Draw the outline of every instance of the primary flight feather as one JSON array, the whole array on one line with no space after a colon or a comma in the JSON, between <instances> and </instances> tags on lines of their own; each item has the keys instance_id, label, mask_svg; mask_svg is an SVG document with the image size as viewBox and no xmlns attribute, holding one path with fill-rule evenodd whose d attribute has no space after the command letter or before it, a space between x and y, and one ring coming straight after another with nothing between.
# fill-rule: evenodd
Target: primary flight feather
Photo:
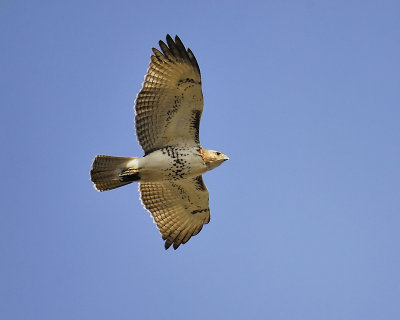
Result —
<instances>
[{"instance_id":1,"label":"primary flight feather","mask_svg":"<svg viewBox=\"0 0 400 320\"><path fill-rule=\"evenodd\" d=\"M200 144L199 135L199 128L203 107L200 70L195 57L190 49L186 49L177 35L174 40L167 34L166 43L159 41L160 51L154 48L149 67L142 88L138 94L135 103L135 122L138 141L145 153L143 157L116 157L97 154L92 164L91 179L97 191L105 191L138 181L142 204L151 214L165 241L166 250L172 245L174 249L185 243L193 236L199 233L203 226L210 221L209 194L202 177L203 173L215 168L228 159L227 156L217 151L203 149Z\"/></svg>"}]
</instances>

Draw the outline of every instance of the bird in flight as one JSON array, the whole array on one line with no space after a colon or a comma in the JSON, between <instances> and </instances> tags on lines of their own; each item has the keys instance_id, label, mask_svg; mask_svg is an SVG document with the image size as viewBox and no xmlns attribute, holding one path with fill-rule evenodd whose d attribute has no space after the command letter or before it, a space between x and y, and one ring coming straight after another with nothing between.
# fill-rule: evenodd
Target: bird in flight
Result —
<instances>
[{"instance_id":1,"label":"bird in flight","mask_svg":"<svg viewBox=\"0 0 400 320\"><path fill-rule=\"evenodd\" d=\"M165 250L172 246L176 249L201 231L203 225L210 221L209 194L201 174L217 167L229 158L221 152L203 149L200 144L199 128L203 107L203 99L200 70L195 57L190 49L186 49L178 36L173 40L168 34L165 42L159 41L160 50L153 48L150 64L142 88L135 99L135 122L137 139L144 152L144 157L117 157L105 155L97 155L92 163L91 180L98 191L110 190L138 181L142 204L151 214L165 242Z\"/></svg>"}]
</instances>

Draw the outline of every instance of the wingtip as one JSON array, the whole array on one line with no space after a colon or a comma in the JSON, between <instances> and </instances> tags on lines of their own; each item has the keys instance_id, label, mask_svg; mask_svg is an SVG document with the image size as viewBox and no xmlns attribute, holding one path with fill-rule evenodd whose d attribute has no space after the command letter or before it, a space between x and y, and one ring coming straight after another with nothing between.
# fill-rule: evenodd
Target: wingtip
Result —
<instances>
[{"instance_id":1,"label":"wingtip","mask_svg":"<svg viewBox=\"0 0 400 320\"><path fill-rule=\"evenodd\" d=\"M172 40L174 38L168 33L167 33L165 38L168 39L168 38ZM179 39L179 36L177 35L175 35L174 39L177 40L175 39Z\"/></svg>"},{"instance_id":2,"label":"wingtip","mask_svg":"<svg viewBox=\"0 0 400 320\"><path fill-rule=\"evenodd\" d=\"M165 250L168 250L172 244L173 243L171 243L167 241L166 241L164 246Z\"/></svg>"},{"instance_id":3,"label":"wingtip","mask_svg":"<svg viewBox=\"0 0 400 320\"><path fill-rule=\"evenodd\" d=\"M176 250L177 250L180 245L180 242L179 244L175 243L173 245L173 249Z\"/></svg>"},{"instance_id":4,"label":"wingtip","mask_svg":"<svg viewBox=\"0 0 400 320\"><path fill-rule=\"evenodd\" d=\"M175 42L182 42L179 36L177 35L175 35Z\"/></svg>"},{"instance_id":5,"label":"wingtip","mask_svg":"<svg viewBox=\"0 0 400 320\"><path fill-rule=\"evenodd\" d=\"M172 244L173 249L176 250L178 249L181 244L182 243L171 242L170 243L167 239L164 245L165 250L168 250L171 246Z\"/></svg>"}]
</instances>

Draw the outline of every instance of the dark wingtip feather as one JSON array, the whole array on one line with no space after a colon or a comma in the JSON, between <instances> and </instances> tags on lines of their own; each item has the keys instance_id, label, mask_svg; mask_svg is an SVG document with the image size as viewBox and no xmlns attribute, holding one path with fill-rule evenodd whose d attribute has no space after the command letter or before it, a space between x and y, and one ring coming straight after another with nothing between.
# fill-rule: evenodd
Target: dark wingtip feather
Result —
<instances>
[{"instance_id":1,"label":"dark wingtip feather","mask_svg":"<svg viewBox=\"0 0 400 320\"><path fill-rule=\"evenodd\" d=\"M170 50L173 54L174 56L177 60L184 59L187 57L185 56L177 45L169 35L167 35L166 40Z\"/></svg>"},{"instance_id":2,"label":"dark wingtip feather","mask_svg":"<svg viewBox=\"0 0 400 320\"><path fill-rule=\"evenodd\" d=\"M173 61L174 56L172 52L170 50L168 46L161 40L159 41L159 45L163 53L166 58Z\"/></svg>"},{"instance_id":3,"label":"dark wingtip feather","mask_svg":"<svg viewBox=\"0 0 400 320\"><path fill-rule=\"evenodd\" d=\"M180 245L180 243L174 243L173 245L173 249L176 250Z\"/></svg>"},{"instance_id":4,"label":"dark wingtip feather","mask_svg":"<svg viewBox=\"0 0 400 320\"><path fill-rule=\"evenodd\" d=\"M173 243L167 240L165 242L164 248L165 246L165 250L168 250L169 248L172 244Z\"/></svg>"},{"instance_id":5,"label":"dark wingtip feather","mask_svg":"<svg viewBox=\"0 0 400 320\"><path fill-rule=\"evenodd\" d=\"M182 58L186 60L190 61L190 58L187 51L186 50L184 45L180 38L176 35L175 38L175 45L176 47L179 51Z\"/></svg>"},{"instance_id":6,"label":"dark wingtip feather","mask_svg":"<svg viewBox=\"0 0 400 320\"><path fill-rule=\"evenodd\" d=\"M174 232L172 232L167 236L165 238L165 246L164 244L166 251L172 244L175 251L180 245L181 243L181 241L177 240L182 231L179 231L178 234L174 235ZM163 238L164 240L164 235Z\"/></svg>"},{"instance_id":7,"label":"dark wingtip feather","mask_svg":"<svg viewBox=\"0 0 400 320\"><path fill-rule=\"evenodd\" d=\"M164 48L166 48L166 50L169 50L168 46L166 45L164 41L160 40L159 41L159 45L164 54L165 54Z\"/></svg>"},{"instance_id":8,"label":"dark wingtip feather","mask_svg":"<svg viewBox=\"0 0 400 320\"><path fill-rule=\"evenodd\" d=\"M183 44L179 36L177 35L175 35L175 41L178 45L178 43L182 45L183 47Z\"/></svg>"},{"instance_id":9,"label":"dark wingtip feather","mask_svg":"<svg viewBox=\"0 0 400 320\"><path fill-rule=\"evenodd\" d=\"M172 37L168 34L167 33L166 38L167 43L169 43L173 42L173 41Z\"/></svg>"},{"instance_id":10,"label":"dark wingtip feather","mask_svg":"<svg viewBox=\"0 0 400 320\"><path fill-rule=\"evenodd\" d=\"M197 61L193 53L190 49L189 47L187 50L187 51L190 61L192 65L199 74L200 74L200 69Z\"/></svg>"}]
</instances>

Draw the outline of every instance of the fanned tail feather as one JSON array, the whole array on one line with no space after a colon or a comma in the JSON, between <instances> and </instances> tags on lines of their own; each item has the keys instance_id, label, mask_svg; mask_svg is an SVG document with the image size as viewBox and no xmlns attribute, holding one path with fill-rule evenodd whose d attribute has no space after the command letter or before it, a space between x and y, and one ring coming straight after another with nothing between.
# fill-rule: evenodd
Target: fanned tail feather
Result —
<instances>
[{"instance_id":1,"label":"fanned tail feather","mask_svg":"<svg viewBox=\"0 0 400 320\"><path fill-rule=\"evenodd\" d=\"M136 181L140 180L139 171L132 167L132 160L138 159L133 157L117 157L105 155L97 155L93 161L92 168L90 174L91 176L91 180L94 184L95 188L99 191L104 191L114 189Z\"/></svg>"}]
</instances>

